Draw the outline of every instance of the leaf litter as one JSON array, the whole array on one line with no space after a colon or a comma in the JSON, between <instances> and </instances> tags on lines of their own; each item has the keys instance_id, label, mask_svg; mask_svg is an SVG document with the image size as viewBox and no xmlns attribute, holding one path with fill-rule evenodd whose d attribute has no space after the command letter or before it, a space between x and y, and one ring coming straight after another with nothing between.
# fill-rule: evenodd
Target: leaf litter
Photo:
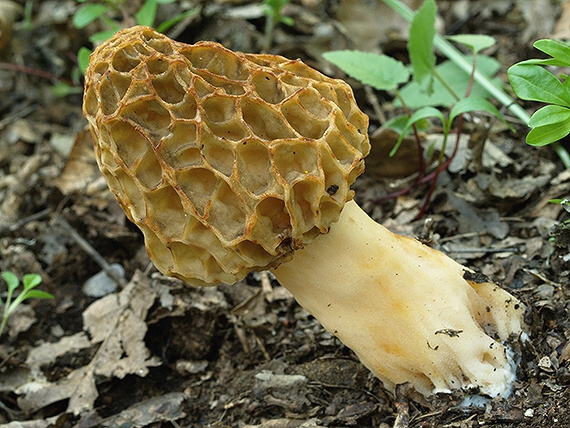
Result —
<instances>
[{"instance_id":1,"label":"leaf litter","mask_svg":"<svg viewBox=\"0 0 570 428\"><path fill-rule=\"evenodd\" d=\"M21 409L31 413L60 400L70 400L66 411L76 414L93 410L98 394L96 383L96 377L107 379L114 377L121 379L130 374L145 376L148 372L149 368L161 364L158 358L151 355L144 342L147 327L145 321L148 310L154 302L156 294L151 287L151 280L137 272L126 287L118 293L112 293L92 303L83 313L84 328L85 332L69 337L63 337L59 342L43 344L30 351L26 363L30 370L31 380L18 388L19 397L18 404ZM42 366L56 363L56 359L69 352L78 352L95 346L94 354L89 364L73 370L63 378L53 382L48 381L42 373Z\"/></svg>"}]
</instances>

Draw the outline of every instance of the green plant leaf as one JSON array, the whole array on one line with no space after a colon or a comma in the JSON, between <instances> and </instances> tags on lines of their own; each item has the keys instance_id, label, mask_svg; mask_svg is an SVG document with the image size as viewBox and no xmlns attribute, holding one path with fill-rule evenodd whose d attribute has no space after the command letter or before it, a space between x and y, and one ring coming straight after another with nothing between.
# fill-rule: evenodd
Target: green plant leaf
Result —
<instances>
[{"instance_id":1,"label":"green plant leaf","mask_svg":"<svg viewBox=\"0 0 570 428\"><path fill-rule=\"evenodd\" d=\"M72 21L75 28L80 29L84 28L89 24L97 19L107 12L109 9L107 6L99 4L87 4L80 7L74 15Z\"/></svg>"},{"instance_id":2,"label":"green plant leaf","mask_svg":"<svg viewBox=\"0 0 570 428\"><path fill-rule=\"evenodd\" d=\"M397 133L402 134L406 131L405 126L409 118L409 116L405 114L395 116L390 119L383 124L384 127L390 128L397 132Z\"/></svg>"},{"instance_id":3,"label":"green plant leaf","mask_svg":"<svg viewBox=\"0 0 570 428\"><path fill-rule=\"evenodd\" d=\"M91 50L85 47L81 47L79 50L77 55L78 65L83 74L84 74L87 67L89 63L89 59L92 52Z\"/></svg>"},{"instance_id":4,"label":"green plant leaf","mask_svg":"<svg viewBox=\"0 0 570 428\"><path fill-rule=\"evenodd\" d=\"M411 82L406 85L400 90L400 94L408 107L413 109L428 106L441 106L450 107L457 101L441 83L437 78L434 82L433 94L427 94L425 88L416 82ZM453 89L456 94L465 94L469 84L469 75L464 72L454 63L450 61L446 61L436 67L438 75ZM477 69L483 74L487 76L492 76L500 69L501 65L493 58L481 55L477 57ZM476 82L471 89L471 96L487 98L491 95L480 85ZM499 86L503 84L499 78L493 79ZM395 102L396 107L400 105L400 102Z\"/></svg>"},{"instance_id":5,"label":"green plant leaf","mask_svg":"<svg viewBox=\"0 0 570 428\"><path fill-rule=\"evenodd\" d=\"M409 135L411 133L411 129L405 127L406 124L410 116L403 114L394 117L390 119L383 124L383 127L387 127L392 129L399 134ZM421 131L429 129L432 126L428 120L423 119L415 122L415 128L419 131Z\"/></svg>"},{"instance_id":6,"label":"green plant leaf","mask_svg":"<svg viewBox=\"0 0 570 428\"><path fill-rule=\"evenodd\" d=\"M483 98L469 96L471 97L464 98L457 102L451 109L449 113L449 126L456 117L464 113L470 112L481 111L489 113L496 117L509 127L509 129L514 130L511 125L507 122L497 108L489 101Z\"/></svg>"},{"instance_id":7,"label":"green plant leaf","mask_svg":"<svg viewBox=\"0 0 570 428\"><path fill-rule=\"evenodd\" d=\"M399 84L409 81L409 71L403 63L388 56L354 50L342 50L340 51L332 51L324 53L323 57L338 67L350 76L378 90L392 90L397 88Z\"/></svg>"},{"instance_id":8,"label":"green plant leaf","mask_svg":"<svg viewBox=\"0 0 570 428\"><path fill-rule=\"evenodd\" d=\"M533 46L539 50L549 55L560 62L566 66L570 66L570 45L560 41L549 39L542 39L536 41Z\"/></svg>"},{"instance_id":9,"label":"green plant leaf","mask_svg":"<svg viewBox=\"0 0 570 428\"><path fill-rule=\"evenodd\" d=\"M282 8L290 1L288 0L264 0L262 5L262 9L264 14L272 19L276 22L283 22L283 19L281 15Z\"/></svg>"},{"instance_id":10,"label":"green plant leaf","mask_svg":"<svg viewBox=\"0 0 570 428\"><path fill-rule=\"evenodd\" d=\"M436 59L433 47L433 40L436 33L435 26L435 22L437 11L437 7L434 0L426 0L416 12L411 22L409 33L408 49L413 70L414 81L421 83L427 78L433 79L433 70L435 66ZM428 93L431 93L431 81L428 85Z\"/></svg>"},{"instance_id":11,"label":"green plant leaf","mask_svg":"<svg viewBox=\"0 0 570 428\"><path fill-rule=\"evenodd\" d=\"M29 290L36 287L37 286L42 282L42 277L38 274L25 274L22 279L24 290Z\"/></svg>"},{"instance_id":12,"label":"green plant leaf","mask_svg":"<svg viewBox=\"0 0 570 428\"><path fill-rule=\"evenodd\" d=\"M526 140L529 145L536 146L544 146L562 139L570 133L570 121L564 121L547 125L535 127L527 134Z\"/></svg>"},{"instance_id":13,"label":"green plant leaf","mask_svg":"<svg viewBox=\"0 0 570 428\"><path fill-rule=\"evenodd\" d=\"M7 288L9 291L13 291L18 287L19 283L19 279L13 272L9 271L5 271L3 272L2 273L2 277L6 283L7 284Z\"/></svg>"},{"instance_id":14,"label":"green plant leaf","mask_svg":"<svg viewBox=\"0 0 570 428\"><path fill-rule=\"evenodd\" d=\"M135 14L135 20L137 24L152 27L154 24L155 19L158 7L157 0L146 0L141 7Z\"/></svg>"},{"instance_id":15,"label":"green plant leaf","mask_svg":"<svg viewBox=\"0 0 570 428\"><path fill-rule=\"evenodd\" d=\"M53 299L54 297L53 295L49 293L42 290L28 290L30 291L26 292L24 298L21 300L23 301L30 298L39 299Z\"/></svg>"},{"instance_id":16,"label":"green plant leaf","mask_svg":"<svg viewBox=\"0 0 570 428\"><path fill-rule=\"evenodd\" d=\"M560 81L555 75L540 66L534 65L525 65L515 64L509 68L507 73L509 81L516 95L522 99L566 106L570 105L570 96L569 91Z\"/></svg>"},{"instance_id":17,"label":"green plant leaf","mask_svg":"<svg viewBox=\"0 0 570 428\"><path fill-rule=\"evenodd\" d=\"M447 39L463 45L469 47L475 54L485 49L494 45L497 41L492 37L487 35L473 34L458 34L460 35L447 36Z\"/></svg>"},{"instance_id":18,"label":"green plant leaf","mask_svg":"<svg viewBox=\"0 0 570 428\"><path fill-rule=\"evenodd\" d=\"M566 62L560 61L556 59L551 58L547 59L530 59L519 62L514 65L535 65L554 66L558 66L563 67L567 65Z\"/></svg>"},{"instance_id":19,"label":"green plant leaf","mask_svg":"<svg viewBox=\"0 0 570 428\"><path fill-rule=\"evenodd\" d=\"M189 10L182 13L174 17L163 22L159 25L156 27L157 31L163 33L169 29L174 25L186 18L199 12L199 8L196 8Z\"/></svg>"},{"instance_id":20,"label":"green plant leaf","mask_svg":"<svg viewBox=\"0 0 570 428\"><path fill-rule=\"evenodd\" d=\"M539 109L532 115L528 124L532 128L547 125L570 120L570 109L568 108L556 105L548 105Z\"/></svg>"},{"instance_id":21,"label":"green plant leaf","mask_svg":"<svg viewBox=\"0 0 570 428\"><path fill-rule=\"evenodd\" d=\"M54 95L61 98L73 94L79 94L83 92L83 88L78 86L73 86L61 81L59 81L52 85L51 90Z\"/></svg>"},{"instance_id":22,"label":"green plant leaf","mask_svg":"<svg viewBox=\"0 0 570 428\"><path fill-rule=\"evenodd\" d=\"M115 34L120 28L117 25L117 28L103 31L95 33L90 36L89 37L89 41L93 43L93 44L97 44L103 42L107 40Z\"/></svg>"},{"instance_id":23,"label":"green plant leaf","mask_svg":"<svg viewBox=\"0 0 570 428\"><path fill-rule=\"evenodd\" d=\"M293 26L295 23L294 19L292 17L286 16L282 16L280 19L280 23L282 23L288 26Z\"/></svg>"},{"instance_id":24,"label":"green plant leaf","mask_svg":"<svg viewBox=\"0 0 570 428\"><path fill-rule=\"evenodd\" d=\"M430 117L434 117L439 119L445 127L446 121L441 111L433 107L424 107L415 111L409 118L405 124L403 129L398 140L391 151L389 155L391 157L395 155L401 144L404 138L415 123L422 121Z\"/></svg>"}]
</instances>

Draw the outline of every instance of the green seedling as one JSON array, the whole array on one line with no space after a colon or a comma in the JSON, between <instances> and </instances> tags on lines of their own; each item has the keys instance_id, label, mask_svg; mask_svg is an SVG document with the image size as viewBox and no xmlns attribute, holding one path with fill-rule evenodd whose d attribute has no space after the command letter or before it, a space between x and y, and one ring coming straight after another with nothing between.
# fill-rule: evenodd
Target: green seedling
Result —
<instances>
[{"instance_id":1,"label":"green seedling","mask_svg":"<svg viewBox=\"0 0 570 428\"><path fill-rule=\"evenodd\" d=\"M23 288L22 292L14 297L14 293L20 285L20 281L14 273L9 271L5 271L1 275L5 282L6 282L7 288L5 300L0 297L0 306L3 312L2 316L2 320L0 324L0 338L5 328L8 320L10 316L21 303L30 298L41 299L54 299L53 295L44 291L35 289L42 281L41 276L37 274L27 274L22 277Z\"/></svg>"},{"instance_id":2,"label":"green seedling","mask_svg":"<svg viewBox=\"0 0 570 428\"><path fill-rule=\"evenodd\" d=\"M290 0L264 0L262 4L262 9L266 18L265 22L264 37L264 44L263 49L266 51L270 49L273 39L275 28L278 24L282 23L291 27L294 23L293 18L282 15L282 10L286 4L288 4Z\"/></svg>"},{"instance_id":3,"label":"green seedling","mask_svg":"<svg viewBox=\"0 0 570 428\"><path fill-rule=\"evenodd\" d=\"M72 22L75 28L82 29L96 21L101 21L106 29L91 35L88 40L94 44L100 43L110 38L113 34L121 29L134 24L154 27L159 4L175 3L175 0L145 0L133 17L129 16L124 7L125 0L102 0L98 3L92 3L87 0L77 0L78 3L82 3L72 18ZM81 80L89 61L92 50L84 46L77 51L77 66L72 69L71 74L73 85L61 81L52 86L52 92L58 97L81 93L83 89L80 84ZM164 32L182 20L198 12L199 8L194 8L177 15L155 26L158 32Z\"/></svg>"},{"instance_id":4,"label":"green seedling","mask_svg":"<svg viewBox=\"0 0 570 428\"><path fill-rule=\"evenodd\" d=\"M167 4L175 2L175 0L145 0L133 18L127 17L123 7L124 0L105 0L101 3L88 3L87 0L76 0L80 3L84 3L77 11L73 17L72 21L75 28L81 29L98 20L102 21L108 29L93 34L89 37L89 41L93 43L99 43L105 41L115 33L129 24L129 20L138 25L142 25L154 27L159 4ZM186 11L155 26L157 31L164 32L171 28L175 24L196 13L198 9L194 8ZM85 47L81 47L78 53L78 63L80 69L83 73L87 65L92 51ZM112 18L118 15L122 16L124 22L119 22Z\"/></svg>"},{"instance_id":5,"label":"green seedling","mask_svg":"<svg viewBox=\"0 0 570 428\"><path fill-rule=\"evenodd\" d=\"M351 50L325 52L324 57L352 77L378 90L393 92L395 99L395 105L403 106L405 114L396 117L384 124L400 132L400 138L391 152L391 157L395 154L406 134L413 131L418 147L420 169L418 178L410 188L426 181L423 150L417 130L419 126L424 126L428 118L437 118L443 125L443 145L437 167L430 177L432 184L425 202L418 216L423 215L440 172L448 166L452 159L445 160L443 156L453 123L457 122L456 152L464 114L474 112L484 112L498 118L506 123L498 110L488 99L491 95L485 88L474 84L475 73L483 73L482 67L478 67L478 63L484 63L486 71L493 73L499 69L497 62L487 57L479 55L480 51L493 45L495 41L490 36L474 35L453 36L449 39L468 48L472 51L471 74L457 73L457 66L451 62L445 62L437 66L434 50L435 26L437 7L434 0L426 0L413 16L411 22L408 47L411 67L389 56Z\"/></svg>"},{"instance_id":6,"label":"green seedling","mask_svg":"<svg viewBox=\"0 0 570 428\"><path fill-rule=\"evenodd\" d=\"M570 67L570 45L559 41L548 39L543 39L535 42L534 47L551 57L546 59L531 59L517 63L508 69L508 78L514 92L520 99L539 102L547 104L540 108L532 115L528 124L531 129L526 138L527 143L533 146L544 146L558 141L570 134L570 80L567 75L563 73L556 74L544 67Z\"/></svg>"}]
</instances>

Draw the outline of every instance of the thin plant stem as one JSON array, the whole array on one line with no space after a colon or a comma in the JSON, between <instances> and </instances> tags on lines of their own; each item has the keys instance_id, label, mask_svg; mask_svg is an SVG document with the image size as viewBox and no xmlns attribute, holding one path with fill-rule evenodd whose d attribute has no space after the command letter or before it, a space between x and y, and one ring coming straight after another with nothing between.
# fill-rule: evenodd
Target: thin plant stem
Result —
<instances>
[{"instance_id":1,"label":"thin plant stem","mask_svg":"<svg viewBox=\"0 0 570 428\"><path fill-rule=\"evenodd\" d=\"M44 71L29 67L15 64L12 63L0 62L0 69L8 70L13 71L20 72L25 74L32 75L46 79L51 80L55 80L63 82L71 86L76 86L71 80L64 78L58 77L50 73Z\"/></svg>"},{"instance_id":2,"label":"thin plant stem","mask_svg":"<svg viewBox=\"0 0 570 428\"><path fill-rule=\"evenodd\" d=\"M8 320L8 316L4 315L2 318L2 320L0 326L0 337L1 337L6 326Z\"/></svg>"},{"instance_id":3,"label":"thin plant stem","mask_svg":"<svg viewBox=\"0 0 570 428\"><path fill-rule=\"evenodd\" d=\"M438 68L433 67L433 73L434 75L442 85L451 95L455 100L455 101L459 101L460 97L456 94L452 87L442 78L437 69Z\"/></svg>"},{"instance_id":4,"label":"thin plant stem","mask_svg":"<svg viewBox=\"0 0 570 428\"><path fill-rule=\"evenodd\" d=\"M412 127L414 133L414 137L416 144L418 152L419 172L418 179L423 177L426 172L426 168L421 140L419 133L415 124L413 124ZM412 113L407 106L403 98L398 90L394 89L393 91L395 95L400 102L404 110L408 117L410 117Z\"/></svg>"},{"instance_id":5,"label":"thin plant stem","mask_svg":"<svg viewBox=\"0 0 570 428\"><path fill-rule=\"evenodd\" d=\"M436 168L433 175L433 179L431 181L429 189L423 204L415 218L417 220L423 217L429 205L439 177L442 171L444 171L455 157L457 153L460 141L462 131L463 119L464 115L460 115L458 119L458 125L456 134L457 136L455 145L452 153L444 163L442 160L443 158L440 159L440 162ZM440 155L441 158L444 154L448 133L444 137L444 141Z\"/></svg>"},{"instance_id":6,"label":"thin plant stem","mask_svg":"<svg viewBox=\"0 0 570 428\"><path fill-rule=\"evenodd\" d=\"M267 15L265 22L263 42L263 52L269 52L270 49L273 42L274 33L276 25L275 20L273 16Z\"/></svg>"}]
</instances>

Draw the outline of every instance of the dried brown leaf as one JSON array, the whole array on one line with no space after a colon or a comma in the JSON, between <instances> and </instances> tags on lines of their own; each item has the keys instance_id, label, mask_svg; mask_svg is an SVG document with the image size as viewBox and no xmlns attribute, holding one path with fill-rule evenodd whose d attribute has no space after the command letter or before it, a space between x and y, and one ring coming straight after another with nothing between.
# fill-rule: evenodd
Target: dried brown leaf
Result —
<instances>
[{"instance_id":1,"label":"dried brown leaf","mask_svg":"<svg viewBox=\"0 0 570 428\"><path fill-rule=\"evenodd\" d=\"M160 365L160 359L151 356L143 341L147 330L145 320L148 310L156 298L156 294L151 285L150 279L137 272L123 290L96 301L84 311L84 327L91 336L90 341L84 332L61 339L58 343L41 345L30 352L27 363L32 370L33 378L19 389L18 393L22 394L18 401L19 407L28 412L33 412L55 402L69 399L67 411L76 414L93 409L94 403L98 396L96 379L107 379L113 377L122 378L128 374L147 375L149 367ZM42 366L56 361L59 356L99 344L99 348L90 363L71 372L66 377L55 382L49 382L41 371Z\"/></svg>"},{"instance_id":2,"label":"dried brown leaf","mask_svg":"<svg viewBox=\"0 0 570 428\"><path fill-rule=\"evenodd\" d=\"M93 141L90 133L86 128L78 134L66 164L60 175L53 181L64 195L83 190L90 184L97 180L100 176L93 153Z\"/></svg>"}]
</instances>

